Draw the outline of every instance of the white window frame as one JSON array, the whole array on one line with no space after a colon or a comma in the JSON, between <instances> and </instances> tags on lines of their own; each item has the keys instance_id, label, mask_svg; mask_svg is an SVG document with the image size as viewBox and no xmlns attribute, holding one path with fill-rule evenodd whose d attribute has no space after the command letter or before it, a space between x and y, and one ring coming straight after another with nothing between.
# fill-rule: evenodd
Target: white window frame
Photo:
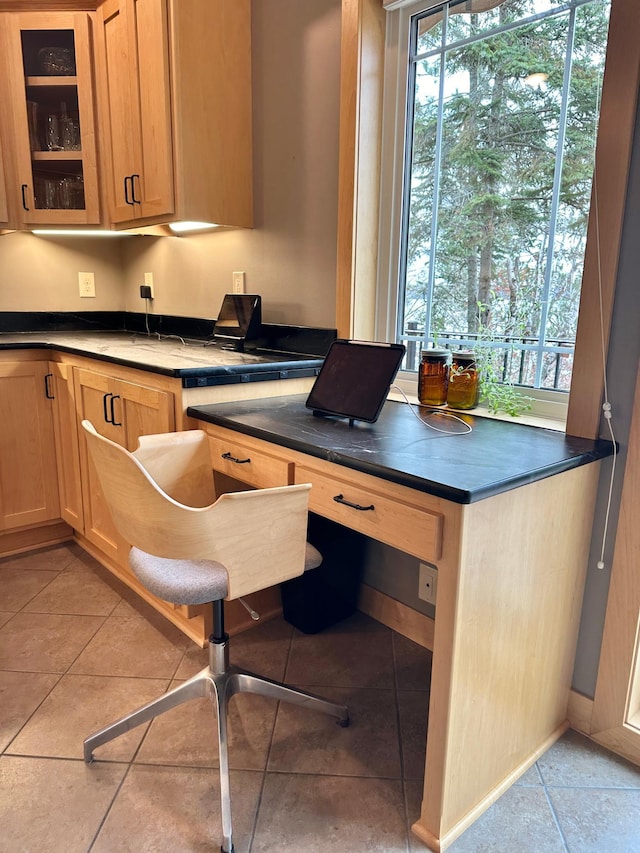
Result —
<instances>
[{"instance_id":1,"label":"white window frame","mask_svg":"<svg viewBox=\"0 0 640 853\"><path fill-rule=\"evenodd\" d=\"M412 17L441 5L442 0L420 0L409 2L404 1L387 10L382 124L379 233L381 237L379 244L376 298L376 339L395 341L398 317L398 287L400 260L400 242L397 238L401 231L405 144L408 86L410 70L410 37ZM535 417L548 418L562 427L567 419L569 392L557 390L526 388L515 388L516 392L533 399L531 414ZM415 372L398 372L396 383L409 397L415 397L417 388L417 376Z\"/></svg>"}]
</instances>

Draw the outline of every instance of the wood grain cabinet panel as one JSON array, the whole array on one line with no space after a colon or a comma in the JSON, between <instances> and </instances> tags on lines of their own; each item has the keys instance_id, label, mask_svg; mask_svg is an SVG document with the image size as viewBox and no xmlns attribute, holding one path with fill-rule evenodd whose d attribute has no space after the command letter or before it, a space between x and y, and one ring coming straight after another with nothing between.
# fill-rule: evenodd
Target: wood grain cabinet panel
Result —
<instances>
[{"instance_id":1,"label":"wood grain cabinet panel","mask_svg":"<svg viewBox=\"0 0 640 853\"><path fill-rule=\"evenodd\" d=\"M105 181L111 221L122 227L186 220L248 227L252 225L252 205L250 0L106 0L98 11L101 22L97 43Z\"/></svg>"},{"instance_id":2,"label":"wood grain cabinet panel","mask_svg":"<svg viewBox=\"0 0 640 853\"><path fill-rule=\"evenodd\" d=\"M424 560L438 561L442 553L443 515L426 510L410 500L403 501L384 495L384 484L379 480L381 487L376 491L359 481L355 475L351 477L347 469L342 468L342 476L329 475L309 466L295 464L295 483L311 483L313 487L310 494L310 510L371 537Z\"/></svg>"},{"instance_id":3,"label":"wood grain cabinet panel","mask_svg":"<svg viewBox=\"0 0 640 853\"><path fill-rule=\"evenodd\" d=\"M10 224L7 197L5 171L3 157L3 144L1 136L0 139L0 228L8 228Z\"/></svg>"},{"instance_id":4,"label":"wood grain cabinet panel","mask_svg":"<svg viewBox=\"0 0 640 853\"><path fill-rule=\"evenodd\" d=\"M278 485L288 485L292 483L292 464L285 459L264 452L256 448L255 444L232 438L219 438L209 436L209 442L213 468L218 471L234 479L258 488L266 488Z\"/></svg>"},{"instance_id":5,"label":"wood grain cabinet panel","mask_svg":"<svg viewBox=\"0 0 640 853\"><path fill-rule=\"evenodd\" d=\"M5 530L42 524L60 517L57 483L57 473L53 426L52 401L47 395L46 377L49 372L48 361L0 361L0 396L3 412L0 428L0 527Z\"/></svg>"},{"instance_id":6,"label":"wood grain cabinet panel","mask_svg":"<svg viewBox=\"0 0 640 853\"><path fill-rule=\"evenodd\" d=\"M170 97L168 22L166 3L161 0L112 0L101 7L104 62L101 66L102 73L103 123L106 129L107 153L105 174L111 221L121 223L157 216L172 216L174 212L173 167Z\"/></svg>"},{"instance_id":7,"label":"wood grain cabinet panel","mask_svg":"<svg viewBox=\"0 0 640 853\"><path fill-rule=\"evenodd\" d=\"M84 530L77 416L76 413L73 368L67 364L50 362L47 389L52 398L53 423L58 477L58 491L60 503L60 515L72 528L80 533Z\"/></svg>"},{"instance_id":8,"label":"wood grain cabinet panel","mask_svg":"<svg viewBox=\"0 0 640 853\"><path fill-rule=\"evenodd\" d=\"M48 12L0 13L0 45L4 51L0 63L4 80L0 97L8 131L4 144L11 147L11 171L6 176L10 208L14 208L18 227L27 228L36 225L83 225L100 223L100 210L95 122L92 39L95 12Z\"/></svg>"}]
</instances>

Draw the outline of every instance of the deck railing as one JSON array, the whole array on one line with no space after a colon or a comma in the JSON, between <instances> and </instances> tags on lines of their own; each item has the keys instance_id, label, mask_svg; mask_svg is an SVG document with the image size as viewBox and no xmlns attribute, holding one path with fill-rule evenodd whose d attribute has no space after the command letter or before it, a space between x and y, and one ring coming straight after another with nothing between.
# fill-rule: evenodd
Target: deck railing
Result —
<instances>
[{"instance_id":1,"label":"deck railing","mask_svg":"<svg viewBox=\"0 0 640 853\"><path fill-rule=\"evenodd\" d=\"M424 329L420 329L416 322L409 322L401 338L407 349L402 370L417 371L422 349L434 346L455 350L459 349L495 351L494 366L502 381L526 387L540 387L544 389L569 391L575 342L559 339L541 341L533 337L508 335L494 335L489 339L483 334L471 334L452 331L440 333L436 337L425 335ZM534 385L538 358L543 358L540 386Z\"/></svg>"}]
</instances>

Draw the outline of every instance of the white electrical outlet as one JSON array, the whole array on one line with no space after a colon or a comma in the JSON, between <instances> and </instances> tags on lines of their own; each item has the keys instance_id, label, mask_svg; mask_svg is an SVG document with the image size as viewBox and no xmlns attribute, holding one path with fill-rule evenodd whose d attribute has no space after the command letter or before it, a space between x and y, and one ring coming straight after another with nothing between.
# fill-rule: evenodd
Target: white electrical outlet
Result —
<instances>
[{"instance_id":1,"label":"white electrical outlet","mask_svg":"<svg viewBox=\"0 0 640 853\"><path fill-rule=\"evenodd\" d=\"M419 568L419 585L418 596L421 600L434 605L436 604L437 584L437 569L432 566L420 563Z\"/></svg>"},{"instance_id":2,"label":"white electrical outlet","mask_svg":"<svg viewBox=\"0 0 640 853\"><path fill-rule=\"evenodd\" d=\"M150 298L153 299L155 296L154 289L153 272L144 272L144 284L150 288L151 294Z\"/></svg>"},{"instance_id":3,"label":"white electrical outlet","mask_svg":"<svg viewBox=\"0 0 640 853\"><path fill-rule=\"evenodd\" d=\"M236 271L232 273L232 293L245 293L245 271Z\"/></svg>"},{"instance_id":4,"label":"white electrical outlet","mask_svg":"<svg viewBox=\"0 0 640 853\"><path fill-rule=\"evenodd\" d=\"M78 272L79 292L80 297L96 297L95 284L95 277L93 272Z\"/></svg>"}]
</instances>

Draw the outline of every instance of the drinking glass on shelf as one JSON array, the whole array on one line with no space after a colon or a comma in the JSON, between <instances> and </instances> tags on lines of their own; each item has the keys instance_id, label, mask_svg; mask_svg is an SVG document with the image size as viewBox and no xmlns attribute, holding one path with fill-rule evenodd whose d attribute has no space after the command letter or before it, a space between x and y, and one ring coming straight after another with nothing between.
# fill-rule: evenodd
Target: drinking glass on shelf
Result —
<instances>
[{"instance_id":1,"label":"drinking glass on shelf","mask_svg":"<svg viewBox=\"0 0 640 853\"><path fill-rule=\"evenodd\" d=\"M46 146L49 151L58 151L63 150L60 135L60 121L57 115L48 115L46 123Z\"/></svg>"},{"instance_id":2,"label":"drinking glass on shelf","mask_svg":"<svg viewBox=\"0 0 640 853\"><path fill-rule=\"evenodd\" d=\"M43 208L52 210L60 208L60 184L59 180L52 177L48 177L44 179L44 199Z\"/></svg>"},{"instance_id":3,"label":"drinking glass on shelf","mask_svg":"<svg viewBox=\"0 0 640 853\"><path fill-rule=\"evenodd\" d=\"M77 175L70 176L69 180L70 184L70 189L71 207L77 210L81 210L85 208L84 185L82 173Z\"/></svg>"},{"instance_id":4,"label":"drinking glass on shelf","mask_svg":"<svg viewBox=\"0 0 640 853\"><path fill-rule=\"evenodd\" d=\"M80 139L80 130L78 121L69 117L65 116L58 121L61 128L60 139L63 150L80 150L81 146Z\"/></svg>"},{"instance_id":5,"label":"drinking glass on shelf","mask_svg":"<svg viewBox=\"0 0 640 853\"><path fill-rule=\"evenodd\" d=\"M29 133L30 147L31 151L37 151L41 148L39 139L38 138L37 115L38 111L38 104L34 101L28 100L26 103L27 107L28 129Z\"/></svg>"},{"instance_id":6,"label":"drinking glass on shelf","mask_svg":"<svg viewBox=\"0 0 640 853\"><path fill-rule=\"evenodd\" d=\"M67 177L59 178L58 184L59 202L59 207L66 210L72 208L69 180Z\"/></svg>"}]
</instances>

